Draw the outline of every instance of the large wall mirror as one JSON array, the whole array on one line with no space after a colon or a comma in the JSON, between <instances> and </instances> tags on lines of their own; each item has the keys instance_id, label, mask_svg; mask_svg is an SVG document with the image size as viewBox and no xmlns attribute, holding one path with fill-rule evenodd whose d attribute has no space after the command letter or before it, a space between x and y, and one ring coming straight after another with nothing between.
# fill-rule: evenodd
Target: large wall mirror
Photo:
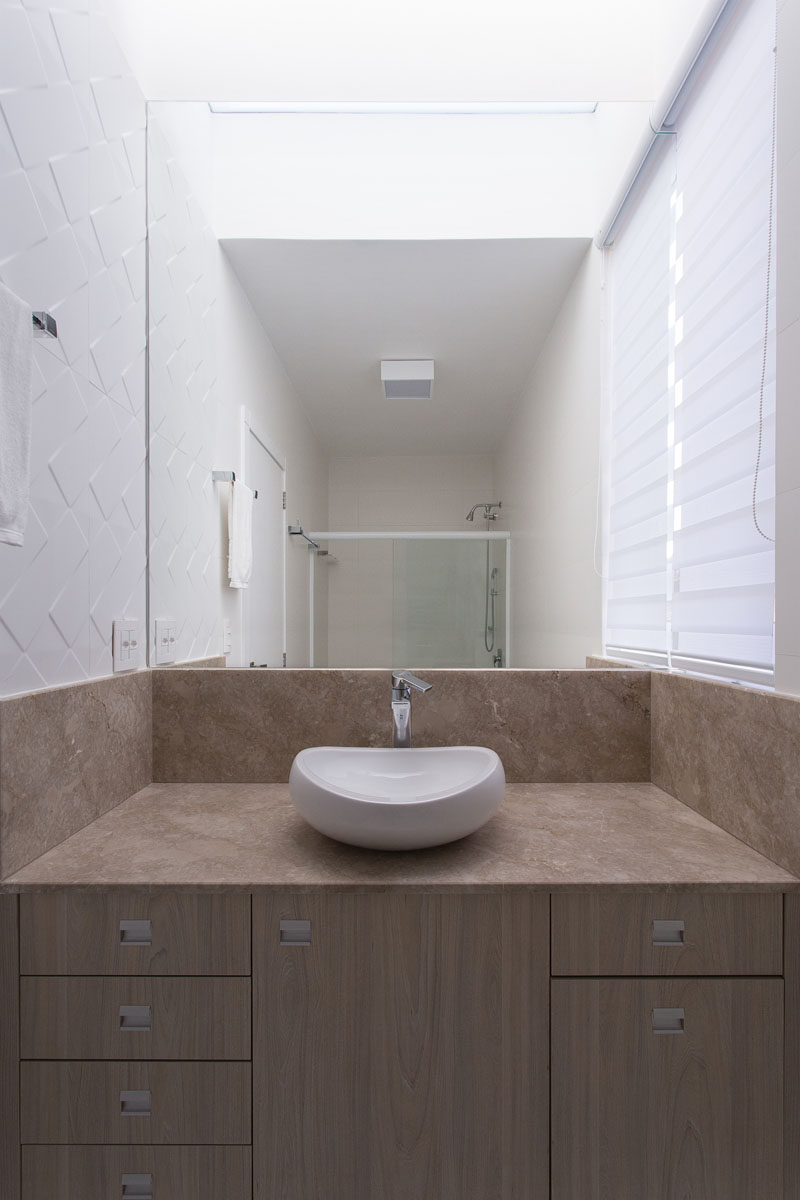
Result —
<instances>
[{"instance_id":1,"label":"large wall mirror","mask_svg":"<svg viewBox=\"0 0 800 1200\"><path fill-rule=\"evenodd\" d=\"M646 120L647 105L627 103L508 113L280 113L195 102L150 104L148 118L149 346L149 611L155 663L213 660L234 667L580 667L600 646L601 599L598 530L598 478L602 421L602 257L591 242ZM229 512L235 488L252 490L252 564L244 587L232 587L229 575Z\"/></svg>"}]
</instances>

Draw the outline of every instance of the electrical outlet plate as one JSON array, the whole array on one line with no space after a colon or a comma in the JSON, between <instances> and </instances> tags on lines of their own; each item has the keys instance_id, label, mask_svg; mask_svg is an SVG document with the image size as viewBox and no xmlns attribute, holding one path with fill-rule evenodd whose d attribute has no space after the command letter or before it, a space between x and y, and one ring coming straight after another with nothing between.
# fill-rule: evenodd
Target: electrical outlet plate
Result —
<instances>
[{"instance_id":1,"label":"electrical outlet plate","mask_svg":"<svg viewBox=\"0 0 800 1200\"><path fill-rule=\"evenodd\" d=\"M222 651L224 655L231 653L232 647L232 624L230 619L223 619L222 646Z\"/></svg>"},{"instance_id":2,"label":"electrical outlet plate","mask_svg":"<svg viewBox=\"0 0 800 1200\"><path fill-rule=\"evenodd\" d=\"M140 630L138 618L121 618L113 621L113 672L124 672L138 669L140 665Z\"/></svg>"},{"instance_id":3,"label":"electrical outlet plate","mask_svg":"<svg viewBox=\"0 0 800 1200\"><path fill-rule=\"evenodd\" d=\"M177 621L172 618L161 618L155 620L155 659L156 665L168 664L175 661L177 652Z\"/></svg>"}]
</instances>

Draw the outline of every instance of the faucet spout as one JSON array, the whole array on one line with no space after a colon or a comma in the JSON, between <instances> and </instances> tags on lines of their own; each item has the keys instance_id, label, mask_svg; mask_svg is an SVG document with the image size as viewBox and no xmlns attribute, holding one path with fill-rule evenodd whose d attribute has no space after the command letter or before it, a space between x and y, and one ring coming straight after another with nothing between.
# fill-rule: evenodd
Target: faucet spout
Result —
<instances>
[{"instance_id":1,"label":"faucet spout","mask_svg":"<svg viewBox=\"0 0 800 1200\"><path fill-rule=\"evenodd\" d=\"M396 748L411 748L411 695L413 690L424 693L431 689L431 685L420 679L408 670L392 672L392 702L393 732L392 745Z\"/></svg>"}]
</instances>

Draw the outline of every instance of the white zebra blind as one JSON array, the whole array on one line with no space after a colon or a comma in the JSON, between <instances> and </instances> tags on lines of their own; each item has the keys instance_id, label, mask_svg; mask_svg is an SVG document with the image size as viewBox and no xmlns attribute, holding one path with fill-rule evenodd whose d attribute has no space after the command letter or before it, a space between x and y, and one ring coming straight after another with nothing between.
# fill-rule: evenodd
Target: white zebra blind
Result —
<instances>
[{"instance_id":1,"label":"white zebra blind","mask_svg":"<svg viewBox=\"0 0 800 1200\"><path fill-rule=\"evenodd\" d=\"M668 431L669 413L667 384L670 352L667 318L670 295L670 203L675 171L674 150L670 145L651 174L645 190L610 253L613 268L609 273L611 324L610 386L611 412L611 470L607 532L608 560L606 591L606 643L619 648L665 656L667 649Z\"/></svg>"},{"instance_id":2,"label":"white zebra blind","mask_svg":"<svg viewBox=\"0 0 800 1200\"><path fill-rule=\"evenodd\" d=\"M774 4L771 0L742 1L733 21L683 105L676 122L674 182L669 183L663 170L647 185L609 256L612 337L610 386L612 413L606 640L609 652L633 651L650 661L727 677L770 683L773 666L774 575L774 468L775 425L774 264L771 268L770 336L765 344L772 160ZM615 507L633 465L620 451L621 413L627 396L620 389L624 359L620 331L629 319L631 236L648 213L657 221L665 218L668 260L657 290L657 311L649 317L668 346L660 396L667 415L658 429L665 462L657 473L665 535L651 554L662 557L663 587L646 595L626 574L615 525ZM630 499L640 518L654 522L656 497L637 493ZM632 605L620 622L620 587L630 588ZM635 278L651 276L653 266L649 258L634 266ZM639 472L654 462L653 447L639 453ZM753 492L761 429L761 451L757 490L754 521ZM643 358L656 336L650 328L640 342ZM663 611L663 625L655 626L654 615ZM657 573L648 576L655 589Z\"/></svg>"}]
</instances>

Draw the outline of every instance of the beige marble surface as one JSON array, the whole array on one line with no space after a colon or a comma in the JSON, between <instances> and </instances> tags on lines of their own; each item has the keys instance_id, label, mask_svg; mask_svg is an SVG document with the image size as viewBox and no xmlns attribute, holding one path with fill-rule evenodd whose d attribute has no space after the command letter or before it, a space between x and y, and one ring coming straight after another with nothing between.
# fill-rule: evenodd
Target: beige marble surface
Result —
<instances>
[{"instance_id":1,"label":"beige marble surface","mask_svg":"<svg viewBox=\"0 0 800 1200\"><path fill-rule=\"evenodd\" d=\"M652 779L657 785L792 872L800 874L800 699L709 681L652 672Z\"/></svg>"},{"instance_id":2,"label":"beige marble surface","mask_svg":"<svg viewBox=\"0 0 800 1200\"><path fill-rule=\"evenodd\" d=\"M799 881L651 784L613 784L509 785L501 811L480 831L448 846L410 853L368 851L341 845L317 833L293 810L287 785L151 785L5 881L7 891L53 887L163 887L195 889L289 889L399 887L417 889L532 887L546 889L607 887L649 889L674 887L731 890L793 890Z\"/></svg>"},{"instance_id":3,"label":"beige marble surface","mask_svg":"<svg viewBox=\"0 0 800 1200\"><path fill-rule=\"evenodd\" d=\"M151 692L150 671L142 671L0 700L0 876L5 876L57 844L152 781Z\"/></svg>"},{"instance_id":4,"label":"beige marble surface","mask_svg":"<svg viewBox=\"0 0 800 1200\"><path fill-rule=\"evenodd\" d=\"M286 782L295 753L308 746L326 744L376 746L391 744L391 678L388 670L291 670L157 671L153 673L154 780L162 782ZM650 777L649 671L425 670L419 674L434 686L431 692L413 699L414 744L419 746L469 744L486 745L500 754L509 782L648 781Z\"/></svg>"}]
</instances>

